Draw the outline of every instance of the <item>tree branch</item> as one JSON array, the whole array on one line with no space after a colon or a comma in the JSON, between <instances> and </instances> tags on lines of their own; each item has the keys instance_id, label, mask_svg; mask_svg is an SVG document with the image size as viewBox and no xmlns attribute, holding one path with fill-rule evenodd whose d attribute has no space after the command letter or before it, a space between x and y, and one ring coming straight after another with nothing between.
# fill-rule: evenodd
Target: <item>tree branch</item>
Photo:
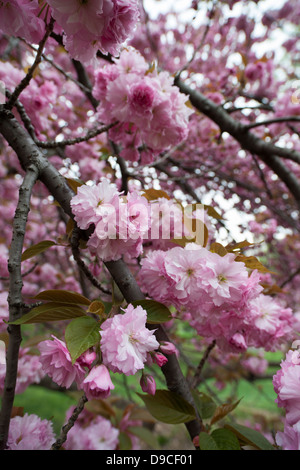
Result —
<instances>
[{"instance_id":1,"label":"tree branch","mask_svg":"<svg viewBox=\"0 0 300 470\"><path fill-rule=\"evenodd\" d=\"M30 201L33 187L38 177L38 170L33 164L29 164L22 184L19 190L19 198L13 222L13 235L9 255L8 268L10 275L8 300L9 308L9 321L12 322L20 318L24 312L24 306L22 298L22 290L23 284L21 270L21 259L27 219L30 208ZM20 325L9 325L8 330L9 336L9 340L6 363L6 375L2 401L2 405L0 419L0 449L5 449L7 441L10 420L14 400L16 383L17 379L19 348L22 340Z\"/></svg>"},{"instance_id":2,"label":"tree branch","mask_svg":"<svg viewBox=\"0 0 300 470\"><path fill-rule=\"evenodd\" d=\"M35 139L34 140L37 145L41 148L61 148L66 146L70 146L75 144L87 141L107 131L117 124L117 122L114 122L110 124L99 128L91 129L87 131L86 135L82 136L83 137L78 137L67 139L65 139L61 141L42 141Z\"/></svg>"},{"instance_id":3,"label":"tree branch","mask_svg":"<svg viewBox=\"0 0 300 470\"><path fill-rule=\"evenodd\" d=\"M256 127L263 126L267 126L271 124L281 123L296 122L300 122L300 117L298 116L288 116L284 117L281 117L273 118L263 121L259 121L249 124L248 124L245 126L248 130Z\"/></svg>"},{"instance_id":4,"label":"tree branch","mask_svg":"<svg viewBox=\"0 0 300 470\"><path fill-rule=\"evenodd\" d=\"M294 197L300 208L300 182L290 169L283 164L279 157L285 158L295 162L300 163L300 153L295 150L279 147L272 144L261 139L254 134L248 131L247 126L233 119L222 107L217 105L198 91L191 88L176 77L174 82L182 92L189 96L190 101L193 106L214 122L220 127L221 132L226 132L238 141L243 149L248 151L253 154L257 155L286 185Z\"/></svg>"}]
</instances>

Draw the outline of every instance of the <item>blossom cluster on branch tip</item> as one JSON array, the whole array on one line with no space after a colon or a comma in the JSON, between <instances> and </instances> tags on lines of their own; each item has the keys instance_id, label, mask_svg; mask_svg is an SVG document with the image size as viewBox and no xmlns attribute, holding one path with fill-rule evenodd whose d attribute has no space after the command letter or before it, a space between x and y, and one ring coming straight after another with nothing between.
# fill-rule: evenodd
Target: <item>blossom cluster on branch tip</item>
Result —
<instances>
[{"instance_id":1,"label":"blossom cluster on branch tip","mask_svg":"<svg viewBox=\"0 0 300 470\"><path fill-rule=\"evenodd\" d=\"M38 16L40 9L38 0L4 0L0 2L0 31L8 35L21 37L25 39L29 42L37 43L41 41L45 32L45 23L43 19Z\"/></svg>"},{"instance_id":2,"label":"blossom cluster on branch tip","mask_svg":"<svg viewBox=\"0 0 300 470\"><path fill-rule=\"evenodd\" d=\"M139 12L137 0L91 0L83 2L74 1L62 2L59 0L48 0L48 3L51 7L53 16L63 31L63 38L64 44L71 57L86 64L91 64L95 63L98 49L105 54L109 53L116 56L119 53L121 45L131 36L139 19Z\"/></svg>"},{"instance_id":3,"label":"blossom cluster on branch tip","mask_svg":"<svg viewBox=\"0 0 300 470\"><path fill-rule=\"evenodd\" d=\"M66 49L72 58L81 61L87 65L97 62L97 52L100 51L104 54L118 55L122 44L132 35L140 16L137 0L91 0L79 2L75 0L68 1L50 0L45 1L40 5L38 0L5 0L0 3L0 30L6 34L21 37L32 43L38 43L42 38L45 32L45 25L49 20L51 14L55 21L55 32L62 35L62 39Z\"/></svg>"},{"instance_id":4,"label":"blossom cluster on branch tip","mask_svg":"<svg viewBox=\"0 0 300 470\"><path fill-rule=\"evenodd\" d=\"M169 359L158 351L160 344L155 337L155 330L150 330L146 327L147 313L141 306L134 307L130 304L120 313L108 318L99 326L101 338L100 343L101 363L98 363L95 351L87 351L73 363L65 342L52 335L52 340L41 341L38 346L40 353L39 359L42 365L43 371L58 385L68 388L75 382L78 389L83 390L88 399L107 398L114 387L110 377L110 371L114 373L123 373L128 376L143 370L146 364L156 363L161 368ZM170 354L176 353L176 348L170 343L162 344L162 350Z\"/></svg>"},{"instance_id":5,"label":"blossom cluster on branch tip","mask_svg":"<svg viewBox=\"0 0 300 470\"><path fill-rule=\"evenodd\" d=\"M128 161L139 161L143 164L150 163L160 153L178 144L187 138L189 130L189 116L194 112L187 104L187 97L173 84L174 80L168 72L158 71L155 66L150 67L140 53L133 49L126 49L121 52L119 59L114 59L114 63L95 70L94 96L101 101L98 107L98 116L100 121L107 123L118 121L118 125L114 126L109 132L110 139L121 145L120 155Z\"/></svg>"},{"instance_id":6,"label":"blossom cluster on branch tip","mask_svg":"<svg viewBox=\"0 0 300 470\"><path fill-rule=\"evenodd\" d=\"M92 185L83 185L78 188L77 193L71 200L72 211L76 222L81 229L86 230L93 224L95 228L87 243L87 247L91 254L104 261L108 261L120 259L125 254L135 259L144 252L143 243L150 240L154 242L173 246L171 240L175 238L183 238L196 240L198 244L204 241L204 225L205 211L200 203L196 212L192 211L189 205L184 208L174 201L161 197L153 201L149 201L142 192L134 191L129 191L126 196L119 192L116 187L104 178L100 183ZM193 231L187 222L192 220L196 223Z\"/></svg>"},{"instance_id":7,"label":"blossom cluster on branch tip","mask_svg":"<svg viewBox=\"0 0 300 470\"><path fill-rule=\"evenodd\" d=\"M235 261L236 254L231 253L221 256L193 243L189 243L184 247L175 247L166 251L158 250L150 252L141 261L142 266L138 278L142 289L152 298L168 305L174 305L182 318L188 321L198 334L211 340L216 340L218 345L223 351L242 352L251 347L262 348L268 351L273 351L281 348L284 343L294 338L295 332L294 316L291 309L283 306L270 296L264 295L259 272L255 269L250 275L244 263Z\"/></svg>"}]
</instances>

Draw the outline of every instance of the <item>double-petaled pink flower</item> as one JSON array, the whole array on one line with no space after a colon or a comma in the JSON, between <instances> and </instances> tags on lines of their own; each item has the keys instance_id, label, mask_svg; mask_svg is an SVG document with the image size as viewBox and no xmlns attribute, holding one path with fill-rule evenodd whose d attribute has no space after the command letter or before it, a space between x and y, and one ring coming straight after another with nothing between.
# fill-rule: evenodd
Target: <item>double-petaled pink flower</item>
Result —
<instances>
[{"instance_id":1,"label":"double-petaled pink flower","mask_svg":"<svg viewBox=\"0 0 300 470\"><path fill-rule=\"evenodd\" d=\"M147 358L147 353L158 349L159 344L154 335L154 331L150 331L146 326L147 316L147 312L140 306L134 307L130 303L123 314L118 314L106 320L101 327L101 342L100 344L103 357L103 363L113 372L123 373L126 375L134 375L138 370L143 369Z\"/></svg>"}]
</instances>

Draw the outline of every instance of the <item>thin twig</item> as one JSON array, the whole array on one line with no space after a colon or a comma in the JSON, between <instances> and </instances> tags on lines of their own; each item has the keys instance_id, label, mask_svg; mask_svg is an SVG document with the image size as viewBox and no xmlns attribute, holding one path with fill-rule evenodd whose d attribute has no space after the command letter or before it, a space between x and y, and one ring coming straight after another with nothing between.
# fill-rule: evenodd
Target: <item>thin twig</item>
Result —
<instances>
[{"instance_id":1,"label":"thin twig","mask_svg":"<svg viewBox=\"0 0 300 470\"><path fill-rule=\"evenodd\" d=\"M252 157L254 161L256 167L258 171L262 182L263 182L266 192L271 200L272 198L273 200L273 196L271 191L266 180L264 173L262 170L256 157L253 153L252 156Z\"/></svg>"},{"instance_id":2,"label":"thin twig","mask_svg":"<svg viewBox=\"0 0 300 470\"><path fill-rule=\"evenodd\" d=\"M296 270L292 272L288 278L283 282L280 284L280 288L283 288L284 287L293 280L293 278L300 274L300 265Z\"/></svg>"},{"instance_id":3,"label":"thin twig","mask_svg":"<svg viewBox=\"0 0 300 470\"><path fill-rule=\"evenodd\" d=\"M216 345L216 341L214 340L207 348L197 368L194 376L191 383L191 387L192 389L197 387L199 384L201 380L201 374L204 366L212 350L215 346Z\"/></svg>"},{"instance_id":4,"label":"thin twig","mask_svg":"<svg viewBox=\"0 0 300 470\"><path fill-rule=\"evenodd\" d=\"M49 23L46 27L46 31L44 36L42 40L40 41L38 50L34 62L23 79L17 86L11 96L9 100L6 104L6 109L11 110L15 104L18 98L22 92L29 84L31 80L36 69L41 61L42 57L43 50L48 38L52 31L54 26L54 20L55 19L51 18Z\"/></svg>"},{"instance_id":5,"label":"thin twig","mask_svg":"<svg viewBox=\"0 0 300 470\"><path fill-rule=\"evenodd\" d=\"M118 123L114 122L110 124L99 128L88 130L85 136L67 139L60 141L46 141L46 142L35 139L34 140L36 144L37 145L41 148L61 148L66 146L70 146L76 144L87 141L93 138L102 133L106 132Z\"/></svg>"},{"instance_id":6,"label":"thin twig","mask_svg":"<svg viewBox=\"0 0 300 470\"><path fill-rule=\"evenodd\" d=\"M83 410L85 404L88 400L84 393L80 399L78 404L75 408L72 414L67 423L67 424L62 427L61 435L60 436L53 445L52 444L51 450L59 450L63 444L67 439L67 435L70 430L74 425L80 414Z\"/></svg>"},{"instance_id":7,"label":"thin twig","mask_svg":"<svg viewBox=\"0 0 300 470\"><path fill-rule=\"evenodd\" d=\"M54 68L63 75L66 79L71 81L77 85L83 92L90 92L90 90L88 87L81 83L76 79L69 73L67 72L60 66L51 59L44 53L41 56L45 62L47 62ZM37 48L30 44L24 39L20 38L21 41L25 43L28 47L32 49L33 51L38 52L38 48Z\"/></svg>"},{"instance_id":8,"label":"thin twig","mask_svg":"<svg viewBox=\"0 0 300 470\"><path fill-rule=\"evenodd\" d=\"M261 126L267 126L271 124L282 123L286 123L294 121L295 122L300 122L300 117L298 116L287 116L285 117L281 117L273 118L263 121L261 121L249 124L245 126L248 129L250 129Z\"/></svg>"},{"instance_id":9,"label":"thin twig","mask_svg":"<svg viewBox=\"0 0 300 470\"><path fill-rule=\"evenodd\" d=\"M90 282L99 290L108 295L112 295L112 292L102 286L100 282L98 280L92 273L86 264L85 264L80 255L79 244L79 238L80 232L76 226L73 230L71 239L71 243L72 253L75 260L77 264L81 270L85 275Z\"/></svg>"},{"instance_id":10,"label":"thin twig","mask_svg":"<svg viewBox=\"0 0 300 470\"><path fill-rule=\"evenodd\" d=\"M180 70L177 74L178 79L179 78L183 71L187 70L188 68L194 60L196 56L197 53L201 50L204 45L205 41L211 25L211 21L214 15L216 3L218 2L214 1L213 2L212 6L208 14L208 21L206 25L199 44L195 50L194 51L192 56L189 60Z\"/></svg>"}]
</instances>

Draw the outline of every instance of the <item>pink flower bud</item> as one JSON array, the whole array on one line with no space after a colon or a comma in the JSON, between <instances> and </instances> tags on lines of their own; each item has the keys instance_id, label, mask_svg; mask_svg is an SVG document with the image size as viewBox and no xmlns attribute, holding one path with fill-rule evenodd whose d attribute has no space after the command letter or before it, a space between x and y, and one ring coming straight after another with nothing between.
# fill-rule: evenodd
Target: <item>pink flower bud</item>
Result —
<instances>
[{"instance_id":1,"label":"pink flower bud","mask_svg":"<svg viewBox=\"0 0 300 470\"><path fill-rule=\"evenodd\" d=\"M163 353L168 355L172 354L176 354L177 356L177 352L178 352L174 344L170 342L166 342L164 340L161 344L160 342L160 349L162 352Z\"/></svg>"},{"instance_id":2,"label":"pink flower bud","mask_svg":"<svg viewBox=\"0 0 300 470\"><path fill-rule=\"evenodd\" d=\"M243 335L239 333L237 333L233 335L229 342L232 345L236 348L241 351L243 351L247 349L247 345L245 339Z\"/></svg>"},{"instance_id":3,"label":"pink flower bud","mask_svg":"<svg viewBox=\"0 0 300 470\"><path fill-rule=\"evenodd\" d=\"M77 360L77 361L82 367L86 367L90 368L90 367L96 358L97 357L95 352L94 351L90 351L88 350L80 356Z\"/></svg>"},{"instance_id":4,"label":"pink flower bud","mask_svg":"<svg viewBox=\"0 0 300 470\"><path fill-rule=\"evenodd\" d=\"M82 384L82 388L85 392L86 396L89 400L100 398L107 398L110 394L110 390L115 388L111 380L109 372L105 365L101 364L101 365L94 367L83 381Z\"/></svg>"},{"instance_id":5,"label":"pink flower bud","mask_svg":"<svg viewBox=\"0 0 300 470\"><path fill-rule=\"evenodd\" d=\"M154 362L160 367L161 367L169 360L164 355L158 352L155 352L152 356Z\"/></svg>"},{"instance_id":6,"label":"pink flower bud","mask_svg":"<svg viewBox=\"0 0 300 470\"><path fill-rule=\"evenodd\" d=\"M154 379L151 375L147 374L142 374L140 382L140 384L142 391L151 395L155 395L156 389L156 383Z\"/></svg>"}]
</instances>

